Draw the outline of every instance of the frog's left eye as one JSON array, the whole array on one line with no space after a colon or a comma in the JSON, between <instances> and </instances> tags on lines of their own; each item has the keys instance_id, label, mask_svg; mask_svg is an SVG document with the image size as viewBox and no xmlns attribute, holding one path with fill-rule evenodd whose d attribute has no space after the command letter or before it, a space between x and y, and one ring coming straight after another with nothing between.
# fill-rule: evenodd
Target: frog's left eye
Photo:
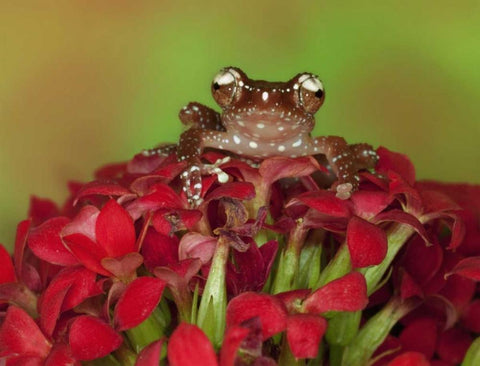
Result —
<instances>
[{"instance_id":1,"label":"frog's left eye","mask_svg":"<svg viewBox=\"0 0 480 366\"><path fill-rule=\"evenodd\" d=\"M305 110L310 113L315 113L320 107L323 103L325 98L325 94L323 84L318 78L311 74L303 74L298 78L299 88L299 97L300 103Z\"/></svg>"},{"instance_id":2,"label":"frog's left eye","mask_svg":"<svg viewBox=\"0 0 480 366\"><path fill-rule=\"evenodd\" d=\"M222 107L231 104L234 99L237 89L237 79L239 75L235 75L238 73L234 69L228 68L220 71L214 78L212 82L212 94L216 102Z\"/></svg>"}]
</instances>

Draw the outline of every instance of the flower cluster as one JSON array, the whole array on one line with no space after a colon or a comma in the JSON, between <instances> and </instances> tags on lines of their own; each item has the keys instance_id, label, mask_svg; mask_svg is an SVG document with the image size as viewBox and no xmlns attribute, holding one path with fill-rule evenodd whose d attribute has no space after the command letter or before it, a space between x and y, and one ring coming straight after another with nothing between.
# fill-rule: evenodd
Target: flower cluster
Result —
<instances>
[{"instance_id":1,"label":"flower cluster","mask_svg":"<svg viewBox=\"0 0 480 366\"><path fill-rule=\"evenodd\" d=\"M379 147L379 161L374 171L361 173L360 189L347 200L338 199L329 187L328 170L312 157L291 158L277 157L266 159L257 167L213 151L202 155L207 163L223 162L218 171L226 182L219 183L216 175L204 176L200 205L193 208L188 203L179 178L186 165L171 156L144 156L140 154L127 163L105 166L96 172L96 179L88 184L70 183L71 196L61 208L49 200L32 198L28 219L19 223L13 257L0 245L0 363L7 365L159 365L304 365L455 365L464 360L466 366L480 361L480 298L476 283L480 278L480 187L416 181L414 167L406 156Z\"/></svg>"}]
</instances>

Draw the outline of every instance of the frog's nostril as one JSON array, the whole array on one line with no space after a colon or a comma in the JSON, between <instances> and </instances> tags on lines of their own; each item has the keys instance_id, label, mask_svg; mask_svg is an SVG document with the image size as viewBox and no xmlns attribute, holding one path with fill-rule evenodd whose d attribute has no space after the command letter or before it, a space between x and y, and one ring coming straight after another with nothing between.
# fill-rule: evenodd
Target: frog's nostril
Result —
<instances>
[{"instance_id":1,"label":"frog's nostril","mask_svg":"<svg viewBox=\"0 0 480 366\"><path fill-rule=\"evenodd\" d=\"M220 87L220 85L216 82L213 83L213 88L214 90L218 90Z\"/></svg>"}]
</instances>

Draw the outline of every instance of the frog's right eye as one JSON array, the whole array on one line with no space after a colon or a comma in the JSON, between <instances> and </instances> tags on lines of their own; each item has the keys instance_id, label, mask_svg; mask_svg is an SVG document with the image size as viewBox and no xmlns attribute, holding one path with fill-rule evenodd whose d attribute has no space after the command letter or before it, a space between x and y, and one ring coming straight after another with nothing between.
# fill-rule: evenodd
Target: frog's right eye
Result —
<instances>
[{"instance_id":1,"label":"frog's right eye","mask_svg":"<svg viewBox=\"0 0 480 366\"><path fill-rule=\"evenodd\" d=\"M216 102L222 107L227 106L233 102L235 95L237 91L237 80L239 75L234 69L228 68L220 71L214 78L212 82L212 94Z\"/></svg>"}]
</instances>

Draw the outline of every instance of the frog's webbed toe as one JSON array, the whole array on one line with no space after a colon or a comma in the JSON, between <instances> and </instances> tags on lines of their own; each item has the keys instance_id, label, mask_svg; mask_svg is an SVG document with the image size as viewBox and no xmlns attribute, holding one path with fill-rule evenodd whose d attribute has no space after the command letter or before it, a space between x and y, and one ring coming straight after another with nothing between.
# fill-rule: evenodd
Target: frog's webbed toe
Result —
<instances>
[{"instance_id":1,"label":"frog's webbed toe","mask_svg":"<svg viewBox=\"0 0 480 366\"><path fill-rule=\"evenodd\" d=\"M228 174L223 171L219 166L231 160L229 156L218 160L212 164L203 164L198 160L190 162L187 168L182 172L181 176L183 183L183 190L187 197L189 204L193 207L197 207L203 202L202 193L203 186L202 181L202 175L207 175L216 174L217 178L220 183L225 183L229 180Z\"/></svg>"}]
</instances>

